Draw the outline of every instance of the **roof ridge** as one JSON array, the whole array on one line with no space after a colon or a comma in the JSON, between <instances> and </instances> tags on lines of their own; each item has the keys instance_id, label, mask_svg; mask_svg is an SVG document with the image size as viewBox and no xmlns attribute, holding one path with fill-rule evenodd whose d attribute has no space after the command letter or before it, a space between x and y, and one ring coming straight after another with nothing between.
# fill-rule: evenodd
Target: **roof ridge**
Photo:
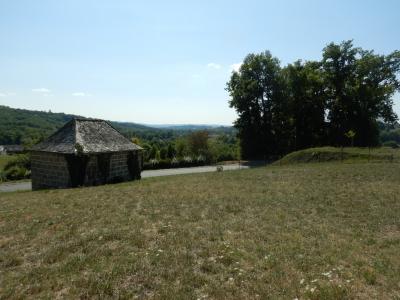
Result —
<instances>
[{"instance_id":1,"label":"roof ridge","mask_svg":"<svg viewBox=\"0 0 400 300\"><path fill-rule=\"evenodd\" d=\"M120 132L109 122L105 120L97 119L73 118L48 138L40 143L34 146L33 150L49 152L72 153L76 152L77 143L81 146L84 153L99 153L125 151L137 150L141 150L142 148L134 143Z\"/></svg>"},{"instance_id":2,"label":"roof ridge","mask_svg":"<svg viewBox=\"0 0 400 300\"><path fill-rule=\"evenodd\" d=\"M78 117L74 117L73 120L78 121L85 121L100 122L106 122L105 120L96 118L92 118Z\"/></svg>"}]
</instances>

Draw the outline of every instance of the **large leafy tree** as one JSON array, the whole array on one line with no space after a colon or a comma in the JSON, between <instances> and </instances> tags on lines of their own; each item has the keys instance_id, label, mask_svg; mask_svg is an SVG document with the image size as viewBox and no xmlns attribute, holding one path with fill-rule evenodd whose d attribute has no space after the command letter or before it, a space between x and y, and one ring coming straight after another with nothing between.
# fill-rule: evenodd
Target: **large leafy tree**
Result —
<instances>
[{"instance_id":1,"label":"large leafy tree","mask_svg":"<svg viewBox=\"0 0 400 300\"><path fill-rule=\"evenodd\" d=\"M377 55L372 51L367 51L354 47L351 40L338 44L330 43L323 51L323 58L322 63L324 71L324 79L327 90L327 101L330 143L337 145L344 145L348 142L345 133L351 130L355 132L355 145L362 146L376 145L379 140L379 133L377 120L381 119L387 122L392 122L397 118L392 109L392 96L399 87L399 82L395 76L399 71L399 52L395 52L387 56Z\"/></svg>"},{"instance_id":2,"label":"large leafy tree","mask_svg":"<svg viewBox=\"0 0 400 300\"><path fill-rule=\"evenodd\" d=\"M233 73L231 79L227 85L227 90L231 95L230 106L236 109L239 117L234 124L238 129L241 144L242 154L244 158L253 157L262 157L279 152L285 148L287 140L284 136L286 136L285 110L287 107L284 103L285 99L284 94L284 79L282 75L280 64L278 59L272 56L270 52L267 51L259 54L251 54L246 57L239 71Z\"/></svg>"},{"instance_id":3,"label":"large leafy tree","mask_svg":"<svg viewBox=\"0 0 400 300\"><path fill-rule=\"evenodd\" d=\"M326 86L327 98L327 103L329 126L330 143L342 145L346 142L345 132L353 129L353 122L355 107L356 106L354 94L355 84L355 78L357 55L360 49L354 48L350 40L339 45L332 43L323 49L323 55L322 64L324 72L324 82Z\"/></svg>"},{"instance_id":4,"label":"large leafy tree","mask_svg":"<svg viewBox=\"0 0 400 300\"><path fill-rule=\"evenodd\" d=\"M356 62L355 97L354 102L357 103L354 113L353 120L353 126L356 133L355 140L356 144L361 146L376 145L379 143L379 133L378 120L382 120L388 123L393 123L398 118L393 111L393 95L399 88L399 81L395 74L399 72L400 60L400 52L395 52L387 56L381 55L377 55L372 51L360 51L360 57Z\"/></svg>"},{"instance_id":5,"label":"large leafy tree","mask_svg":"<svg viewBox=\"0 0 400 300\"><path fill-rule=\"evenodd\" d=\"M293 132L292 137L292 149L300 149L322 145L326 140L326 125L325 118L326 96L321 68L321 64L317 62L309 62L303 63L299 60L294 63L288 65L285 69L285 76L287 80L287 88L290 104L290 115L287 116L287 121L291 123Z\"/></svg>"}]
</instances>

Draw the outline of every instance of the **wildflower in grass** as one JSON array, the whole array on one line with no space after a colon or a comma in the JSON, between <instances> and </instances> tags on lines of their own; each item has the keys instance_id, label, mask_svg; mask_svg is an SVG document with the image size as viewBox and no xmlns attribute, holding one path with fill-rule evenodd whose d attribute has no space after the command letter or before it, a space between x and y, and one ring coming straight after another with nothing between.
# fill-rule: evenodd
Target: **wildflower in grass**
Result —
<instances>
[{"instance_id":1,"label":"wildflower in grass","mask_svg":"<svg viewBox=\"0 0 400 300\"><path fill-rule=\"evenodd\" d=\"M331 271L326 272L322 273L322 275L327 277L330 278L332 276Z\"/></svg>"},{"instance_id":2,"label":"wildflower in grass","mask_svg":"<svg viewBox=\"0 0 400 300\"><path fill-rule=\"evenodd\" d=\"M301 286L303 283L304 285L305 279L301 279L300 282Z\"/></svg>"}]
</instances>

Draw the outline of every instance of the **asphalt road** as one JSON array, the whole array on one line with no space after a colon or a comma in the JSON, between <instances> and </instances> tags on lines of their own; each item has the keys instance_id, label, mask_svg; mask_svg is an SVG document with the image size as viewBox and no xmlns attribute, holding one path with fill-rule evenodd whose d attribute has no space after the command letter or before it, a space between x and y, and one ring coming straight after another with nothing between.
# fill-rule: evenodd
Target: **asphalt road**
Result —
<instances>
[{"instance_id":1,"label":"asphalt road","mask_svg":"<svg viewBox=\"0 0 400 300\"><path fill-rule=\"evenodd\" d=\"M177 175L184 174L201 173L208 172L216 172L216 166L203 166L201 167L179 168L174 169L170 169L150 170L142 171L142 178L165 176ZM0 192L5 192L22 191L31 190L31 181L23 181L22 182L8 183L4 183L0 184ZM247 165L232 164L230 165L224 165L223 168L224 171L229 170L233 170L246 169L250 167Z\"/></svg>"}]
</instances>

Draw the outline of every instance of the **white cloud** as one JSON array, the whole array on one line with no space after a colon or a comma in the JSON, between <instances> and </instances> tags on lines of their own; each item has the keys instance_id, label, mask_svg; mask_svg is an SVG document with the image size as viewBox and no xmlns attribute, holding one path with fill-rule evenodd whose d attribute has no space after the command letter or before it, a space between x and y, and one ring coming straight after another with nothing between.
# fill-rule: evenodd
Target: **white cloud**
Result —
<instances>
[{"instance_id":1,"label":"white cloud","mask_svg":"<svg viewBox=\"0 0 400 300\"><path fill-rule=\"evenodd\" d=\"M89 97L93 95L83 92L75 92L71 94L73 95L71 96L78 97Z\"/></svg>"},{"instance_id":2,"label":"white cloud","mask_svg":"<svg viewBox=\"0 0 400 300\"><path fill-rule=\"evenodd\" d=\"M3 97L14 96L17 94L13 92L0 92L0 97Z\"/></svg>"},{"instance_id":3,"label":"white cloud","mask_svg":"<svg viewBox=\"0 0 400 300\"><path fill-rule=\"evenodd\" d=\"M230 70L232 71L239 72L240 68L241 67L243 63L241 62L239 63L235 63L230 66Z\"/></svg>"},{"instance_id":4,"label":"white cloud","mask_svg":"<svg viewBox=\"0 0 400 300\"><path fill-rule=\"evenodd\" d=\"M48 89L46 88L35 88L31 90L33 91L32 92L42 93L44 94L52 92Z\"/></svg>"},{"instance_id":5,"label":"white cloud","mask_svg":"<svg viewBox=\"0 0 400 300\"><path fill-rule=\"evenodd\" d=\"M222 66L220 64L214 63L209 63L208 62L207 67L210 68L218 70L221 69Z\"/></svg>"}]
</instances>

